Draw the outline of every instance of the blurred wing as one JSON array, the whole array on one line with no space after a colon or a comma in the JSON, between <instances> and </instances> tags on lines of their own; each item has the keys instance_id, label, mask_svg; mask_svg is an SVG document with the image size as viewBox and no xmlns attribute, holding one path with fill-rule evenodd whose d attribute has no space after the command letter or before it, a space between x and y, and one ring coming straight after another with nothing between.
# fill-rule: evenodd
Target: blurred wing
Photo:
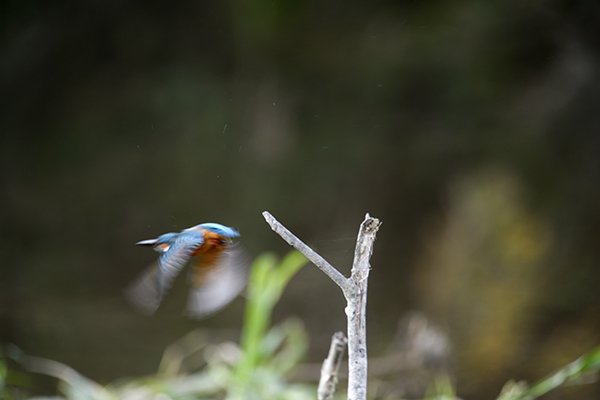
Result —
<instances>
[{"instance_id":1,"label":"blurred wing","mask_svg":"<svg viewBox=\"0 0 600 400\"><path fill-rule=\"evenodd\" d=\"M158 282L159 268L158 264L155 263L147 269L125 292L127 298L135 307L139 311L145 314L153 314L159 306L161 299Z\"/></svg>"},{"instance_id":2,"label":"blurred wing","mask_svg":"<svg viewBox=\"0 0 600 400\"><path fill-rule=\"evenodd\" d=\"M159 286L161 297L171 285L174 279L191 258L192 254L204 241L202 234L197 232L187 232L176 238L168 249L162 253L159 259Z\"/></svg>"},{"instance_id":3,"label":"blurred wing","mask_svg":"<svg viewBox=\"0 0 600 400\"><path fill-rule=\"evenodd\" d=\"M177 275L190 259L192 254L203 242L203 238L201 234L191 233L187 233L177 238L173 242L161 255L158 262L146 270L141 276L127 291L127 296L134 305L141 311L147 314L153 314L161 303L163 297Z\"/></svg>"},{"instance_id":4,"label":"blurred wing","mask_svg":"<svg viewBox=\"0 0 600 400\"><path fill-rule=\"evenodd\" d=\"M243 290L247 282L249 266L249 261L240 247L230 245L220 255L216 265L208 269L201 265L195 265L191 273L192 288L189 295L187 309L188 315L197 318L203 318L221 309L234 300L237 295Z\"/></svg>"}]
</instances>

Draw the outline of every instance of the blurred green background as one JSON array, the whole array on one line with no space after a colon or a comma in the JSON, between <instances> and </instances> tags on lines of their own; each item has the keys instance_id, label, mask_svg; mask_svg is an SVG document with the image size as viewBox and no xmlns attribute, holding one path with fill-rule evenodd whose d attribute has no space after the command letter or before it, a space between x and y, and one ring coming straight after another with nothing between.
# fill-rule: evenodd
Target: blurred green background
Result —
<instances>
[{"instance_id":1,"label":"blurred green background","mask_svg":"<svg viewBox=\"0 0 600 400\"><path fill-rule=\"evenodd\" d=\"M240 299L215 317L199 322L181 317L186 284L176 286L156 317L138 316L122 297L123 290L154 258L153 252L133 246L136 241L210 220L240 228L243 244L252 256L270 249L282 254L288 249L264 222L259 212L268 210L336 265L348 272L357 228L367 210L383 221L373 257L368 309L370 356L384 355L395 338L398 321L410 310L422 311L452 342L452 369L459 394L466 398L490 398L508 378L538 379L596 345L600 338L600 245L600 4L596 1L433 1L375 2L243 1L158 3L123 1L3 1L0 10L0 131L1 195L0 343L15 343L28 353L61 361L101 382L153 372L166 345L200 325L219 337L238 339L243 306ZM313 267L306 267L294 278L275 314L275 320L294 315L303 320L311 337L309 361L321 361L333 332L345 328L344 303L338 289ZM598 398L599 385L567 390L551 398Z\"/></svg>"}]
</instances>

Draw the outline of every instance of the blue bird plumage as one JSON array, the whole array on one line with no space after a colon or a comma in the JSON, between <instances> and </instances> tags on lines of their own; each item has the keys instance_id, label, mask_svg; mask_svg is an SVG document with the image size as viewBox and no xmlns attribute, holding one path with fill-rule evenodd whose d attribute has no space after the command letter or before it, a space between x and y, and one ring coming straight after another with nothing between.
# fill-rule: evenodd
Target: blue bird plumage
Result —
<instances>
[{"instance_id":1,"label":"blue bird plumage","mask_svg":"<svg viewBox=\"0 0 600 400\"><path fill-rule=\"evenodd\" d=\"M199 230L203 229L211 231L217 234L231 239L236 238L240 236L239 232L234 228L225 226L217 223L203 223L187 229L182 232L193 230Z\"/></svg>"},{"instance_id":2,"label":"blue bird plumage","mask_svg":"<svg viewBox=\"0 0 600 400\"><path fill-rule=\"evenodd\" d=\"M238 248L234 247L232 239L241 236L236 229L215 223L203 223L186 229L178 233L174 232L163 234L154 239L139 241L138 245L151 246L160 254L158 262L149 269L128 291L129 297L136 306L146 313L153 313L158 307L175 278L186 265L192 264L192 289L188 303L188 313L196 317L202 317L216 311L230 302L245 286L247 271L247 264L241 256Z\"/></svg>"}]
</instances>

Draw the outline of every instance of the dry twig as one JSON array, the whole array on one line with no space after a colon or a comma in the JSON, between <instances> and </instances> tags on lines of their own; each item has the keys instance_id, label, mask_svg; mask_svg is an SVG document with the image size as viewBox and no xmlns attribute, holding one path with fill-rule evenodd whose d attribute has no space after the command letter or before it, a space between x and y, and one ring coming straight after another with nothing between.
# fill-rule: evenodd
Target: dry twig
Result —
<instances>
[{"instance_id":1,"label":"dry twig","mask_svg":"<svg viewBox=\"0 0 600 400\"><path fill-rule=\"evenodd\" d=\"M367 392L367 358L366 335L366 316L367 284L370 267L369 261L373 250L373 246L377 231L381 224L379 220L367 214L360 227L356 244L354 260L351 272L351 276L347 278L322 257L304 243L274 218L269 212L265 211L263 216L272 229L278 234L289 244L301 252L322 271L340 287L347 302L346 312L347 318L349 372L348 379L348 400L366 400Z\"/></svg>"},{"instance_id":2,"label":"dry twig","mask_svg":"<svg viewBox=\"0 0 600 400\"><path fill-rule=\"evenodd\" d=\"M324 361L321 369L321 373L318 388L318 400L331 400L333 398L338 380L338 376L339 368L341 364L347 344L347 340L345 336L342 332L336 332L332 337L331 343L328 356Z\"/></svg>"}]
</instances>

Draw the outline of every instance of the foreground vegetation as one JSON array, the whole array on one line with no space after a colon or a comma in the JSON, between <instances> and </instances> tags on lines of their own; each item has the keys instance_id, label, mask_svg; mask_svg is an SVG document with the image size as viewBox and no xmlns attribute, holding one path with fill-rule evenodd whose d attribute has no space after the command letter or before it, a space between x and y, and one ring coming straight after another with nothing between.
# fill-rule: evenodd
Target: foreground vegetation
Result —
<instances>
[{"instance_id":1,"label":"foreground vegetation","mask_svg":"<svg viewBox=\"0 0 600 400\"><path fill-rule=\"evenodd\" d=\"M307 261L300 253L292 252L279 262L272 254L263 255L254 261L249 283L244 327L240 345L228 342L210 346L201 331L194 331L167 348L156 374L103 386L83 376L74 370L60 363L23 354L15 346L7 346L0 360L0 399L14 400L29 398L27 374L9 366L19 365L27 371L47 375L57 379L60 396L40 397L35 399L108 400L158 399L164 400L219 399L266 399L299 400L316 398L316 383L290 383L290 374L300 363L308 345L308 339L300 321L291 319L274 326L270 324L271 313L289 281ZM600 369L600 346L547 377L531 385L524 382L511 381L506 384L497 398L499 400L532 400L564 385L590 382ZM448 378L438 376L433 379L425 395L427 399L451 400L458 399ZM343 388L339 388L337 396L344 399Z\"/></svg>"}]
</instances>

